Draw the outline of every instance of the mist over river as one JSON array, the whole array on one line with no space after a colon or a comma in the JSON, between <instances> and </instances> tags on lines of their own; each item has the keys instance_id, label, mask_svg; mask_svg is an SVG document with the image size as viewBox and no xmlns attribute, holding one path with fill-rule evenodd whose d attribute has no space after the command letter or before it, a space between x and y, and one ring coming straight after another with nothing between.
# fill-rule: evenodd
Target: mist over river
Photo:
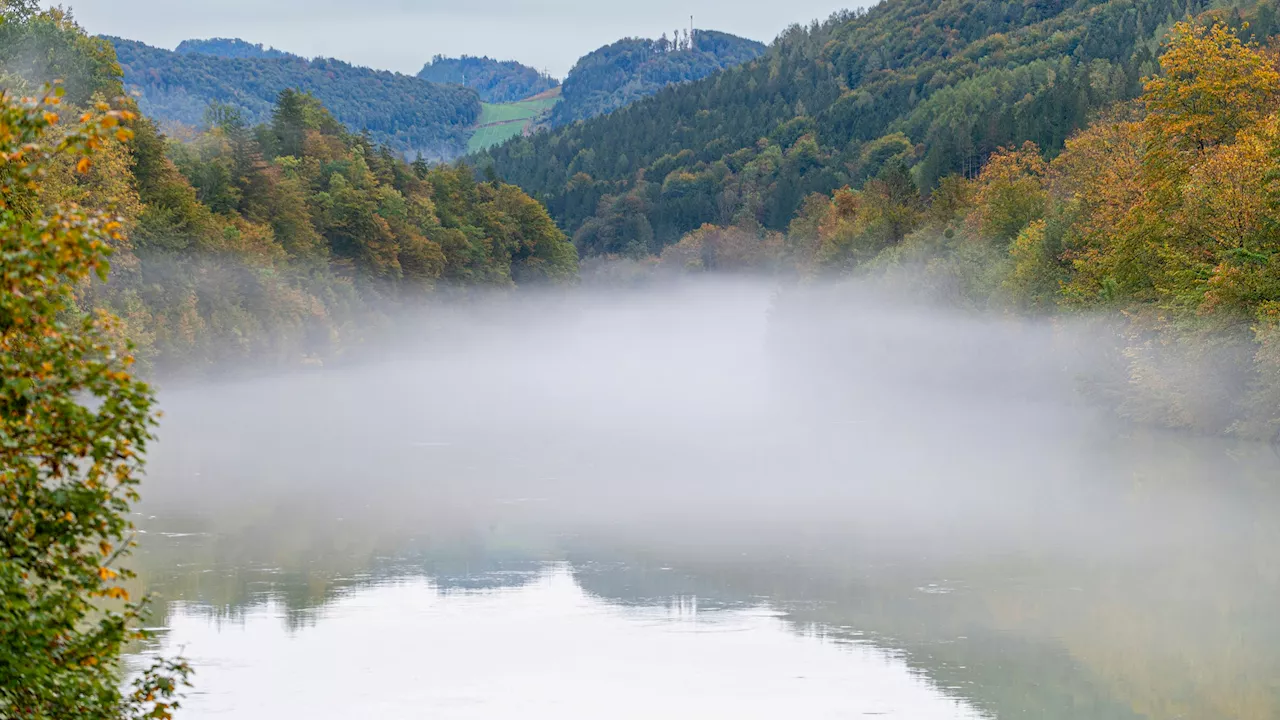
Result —
<instances>
[{"instance_id":1,"label":"mist over river","mask_svg":"<svg viewBox=\"0 0 1280 720\"><path fill-rule=\"evenodd\" d=\"M682 718L1280 718L1280 460L1271 447L1149 431L1117 423L1085 399L1080 383L1102 360L1085 329L945 310L853 287L799 289L726 281L623 291L508 296L436 308L397 326L396 340L359 360L255 379L161 386L162 423L143 484L136 589L155 593L156 651L184 653L197 672L179 717Z\"/></svg>"}]
</instances>

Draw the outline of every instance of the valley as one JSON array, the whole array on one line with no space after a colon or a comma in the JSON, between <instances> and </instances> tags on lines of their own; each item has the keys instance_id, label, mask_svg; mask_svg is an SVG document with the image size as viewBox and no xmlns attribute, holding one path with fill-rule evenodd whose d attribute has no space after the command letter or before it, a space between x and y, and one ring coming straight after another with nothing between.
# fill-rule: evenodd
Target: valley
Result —
<instances>
[{"instance_id":1,"label":"valley","mask_svg":"<svg viewBox=\"0 0 1280 720\"><path fill-rule=\"evenodd\" d=\"M0 1L0 718L114 720L234 717L653 718L897 717L906 720L1273 720L1280 715L1280 623L1275 618L1280 540L1280 0L886 0L780 26L769 44L697 26L660 4L622 7L583 0L502 6L517 34L581 56L562 79L535 67L539 48L497 38L495 18L388 0L336 4L200 3L158 13L156 0L77 0L98 14L20 0ZM388 18L408 18L397 38L463 27L453 58L415 41L391 46ZM709 0L719 21L766 12L761 0ZM347 62L379 44L398 51L398 72ZM520 47L526 62L480 54Z\"/></svg>"}]
</instances>

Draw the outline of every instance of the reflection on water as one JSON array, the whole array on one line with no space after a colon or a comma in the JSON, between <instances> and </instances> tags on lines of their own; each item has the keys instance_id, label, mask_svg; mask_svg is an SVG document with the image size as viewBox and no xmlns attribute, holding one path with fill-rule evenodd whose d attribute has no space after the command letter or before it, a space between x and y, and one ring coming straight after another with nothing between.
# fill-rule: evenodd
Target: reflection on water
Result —
<instances>
[{"instance_id":1,"label":"reflection on water","mask_svg":"<svg viewBox=\"0 0 1280 720\"><path fill-rule=\"evenodd\" d=\"M584 591L568 565L554 563L530 574L526 571L484 573L446 586L426 577L386 578L337 595L300 627L288 621L288 610L265 588L260 602L233 621L222 621L198 603L178 603L170 609L165 645L183 648L198 669L200 692L189 699L183 717L279 718L422 717L447 718L570 717L590 718L717 717L754 718L804 717L977 718L978 714L909 670L902 660L874 647L824 636L819 630L797 633L765 605L704 607L693 596L671 598L664 604L618 604Z\"/></svg>"},{"instance_id":2,"label":"reflection on water","mask_svg":"<svg viewBox=\"0 0 1280 720\"><path fill-rule=\"evenodd\" d=\"M137 559L143 585L161 595L156 621L166 650L182 649L198 668L197 689L184 715L350 717L372 712L437 717L508 717L523 708L536 717L860 716L1046 718L1077 720L1212 718L1269 720L1280 707L1280 622L1274 613L1280 590L1274 509L1261 503L1245 516L1212 503L1223 494L1185 497L1199 511L1196 530L1177 545L1100 560L1035 552L961 559L942 551L910 558L865 546L861 537L828 528L708 539L703 533L594 528L566 534L498 503L485 521L431 518L399 526L391 509L295 505L288 522L267 505L233 519L192 516L151 520ZM1214 513L1245 525L1233 529Z\"/></svg>"},{"instance_id":3,"label":"reflection on water","mask_svg":"<svg viewBox=\"0 0 1280 720\"><path fill-rule=\"evenodd\" d=\"M765 300L717 295L586 311L582 319L546 318L546 306L504 323L502 331L367 367L165 393L160 443L150 455L135 589L159 593L154 621L167 648L185 648L197 670L189 716L390 717L860 717L862 713L1039 720L1276 720L1280 706L1280 462L1271 449L1115 428L1058 396L1056 354L1023 352L1041 333L901 317L879 345L874 315L797 366L786 353L816 345L810 336L784 337L773 360L763 358ZM999 356L1011 346L1016 368Z\"/></svg>"}]
</instances>

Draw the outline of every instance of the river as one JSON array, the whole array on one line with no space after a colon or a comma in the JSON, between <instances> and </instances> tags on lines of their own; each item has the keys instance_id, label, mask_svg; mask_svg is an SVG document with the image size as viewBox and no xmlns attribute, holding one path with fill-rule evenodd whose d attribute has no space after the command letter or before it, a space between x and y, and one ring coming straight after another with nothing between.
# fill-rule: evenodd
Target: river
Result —
<instances>
[{"instance_id":1,"label":"river","mask_svg":"<svg viewBox=\"0 0 1280 720\"><path fill-rule=\"evenodd\" d=\"M166 414L138 513L137 590L153 593L156 639L132 659L181 652L197 670L180 717L683 718L1236 718L1280 718L1280 458L1267 447L1120 426L1051 389L1062 366L1045 329L859 305L857 328L818 321L819 334L778 334L773 290L737 285L670 294L552 302L437 318L379 357L287 376L167 386L160 395Z\"/></svg>"}]
</instances>

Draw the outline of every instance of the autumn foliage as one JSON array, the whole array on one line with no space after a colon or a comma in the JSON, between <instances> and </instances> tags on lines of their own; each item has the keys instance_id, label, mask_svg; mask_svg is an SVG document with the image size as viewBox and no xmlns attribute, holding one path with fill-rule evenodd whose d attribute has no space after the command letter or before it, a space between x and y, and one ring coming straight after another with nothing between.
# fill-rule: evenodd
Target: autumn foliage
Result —
<instances>
[{"instance_id":1,"label":"autumn foliage","mask_svg":"<svg viewBox=\"0 0 1280 720\"><path fill-rule=\"evenodd\" d=\"M75 305L74 289L92 277L105 279L112 245L121 241L120 217L67 203L45 207L33 202L38 184L64 160L81 176L91 173L94 155L111 143L128 141L130 113L101 105L81 117L79 128L58 134L60 94L21 100L0 93L0 370L0 619L0 717L29 719L167 717L188 670L180 663L160 662L138 678L131 691L121 688L118 663L125 643L143 636L137 625L143 607L119 584L130 574L118 564L131 548L130 506L137 498L138 473L154 419L150 389L130 375L131 355L111 339L116 319L105 312L84 313Z\"/></svg>"}]
</instances>

